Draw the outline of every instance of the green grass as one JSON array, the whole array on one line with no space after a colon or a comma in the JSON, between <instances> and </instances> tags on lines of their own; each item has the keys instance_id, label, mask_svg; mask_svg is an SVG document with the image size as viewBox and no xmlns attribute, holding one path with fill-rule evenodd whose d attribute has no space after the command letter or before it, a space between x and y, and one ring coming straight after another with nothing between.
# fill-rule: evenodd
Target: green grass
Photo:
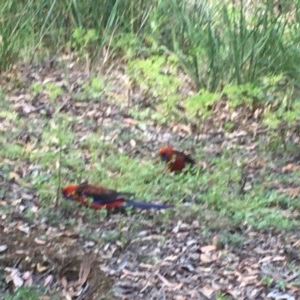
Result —
<instances>
[{"instance_id":1,"label":"green grass","mask_svg":"<svg viewBox=\"0 0 300 300\"><path fill-rule=\"evenodd\" d=\"M174 204L180 208L182 201L191 201L193 214L201 220L203 209L211 210L231 220L233 224L248 224L257 228L275 227L279 229L286 229L296 226L298 221L287 218L284 211L290 209L298 209L297 204L290 198L262 187L261 183L275 180L270 171L260 175L263 181L257 179L252 189L244 196L240 194L241 169L235 162L236 153L225 150L221 156L211 158L210 163L214 164L214 172L193 172L176 176L165 173L163 164L153 160L150 156L140 156L128 155L127 150L123 151L122 147L130 144L131 140L139 141L138 133L124 130L116 126L113 130L102 128L98 132L93 131L94 121L79 114L61 111L60 98L64 96L64 90L55 82L43 85L33 82L28 88L28 92L35 96L42 95L48 97L52 115L50 121L45 114L39 115L32 124L13 110L2 94L4 108L0 114L6 126L6 133L0 137L5 147L0 150L0 157L15 161L23 161L32 164L35 170L31 172L26 179L38 190L41 203L47 205L57 199L57 187L73 182L87 181L102 184L111 188L127 191L135 191L137 197L146 201L158 200L167 203ZM164 124L171 120L182 120L184 115L195 119L202 115L202 121L213 115L209 109L221 95L205 91L185 99L186 113L171 107L181 99L177 92L181 82L176 77L176 57L151 56L146 59L134 59L125 70L142 92L147 92L153 105L149 110L140 107L139 102L127 110L142 127L155 123ZM275 112L281 111L281 117L287 114L285 103L280 104L280 99L286 90L290 90L291 86L281 89L279 87L284 77L278 76L267 79L261 89L254 85L248 84L240 86L231 85L225 86L224 92L228 98L229 107L233 112L241 104L250 107L261 101L272 92ZM92 75L82 86L80 98L75 91L73 101L93 100L91 102L111 101L121 109L125 108L124 103L113 102L106 94L109 90L109 82L98 76ZM22 142L23 127L36 138L27 143ZM269 135L279 146L281 142L279 133L275 131ZM271 160L272 148L262 148L268 160ZM234 127L234 123L229 120L223 124L230 132ZM108 137L118 135L117 144L99 136ZM194 157L200 162L203 158L203 152L198 150ZM268 113L264 115L265 122L273 116ZM296 102L290 102L289 109L296 106ZM183 142L181 148L185 148L187 142ZM80 124L78 131L72 129ZM79 132L84 128L84 136ZM286 119L292 122L296 118ZM283 174L281 180L287 180ZM279 86L274 91L274 84ZM158 117L153 119L155 112ZM163 73L164 68L169 72Z\"/></svg>"},{"instance_id":2,"label":"green grass","mask_svg":"<svg viewBox=\"0 0 300 300\"><path fill-rule=\"evenodd\" d=\"M43 114L36 116L34 123L28 122L26 118L16 113L4 97L4 108L1 112L1 117L8 128L0 138L7 147L0 149L0 157L14 161L19 165L31 165L32 169L22 180L31 184L38 192L40 204L45 207L45 214L50 203L54 205L57 200L67 209L72 209L71 205L60 198L59 187L72 183L87 180L93 183L100 183L110 188L136 193L136 198L145 201L156 201L175 205L175 211L162 214L164 221L183 213L188 219L192 217L203 221L203 211L213 212L231 222L231 226L242 225L249 225L255 228L270 228L285 229L294 228L299 224L299 220L288 217L290 211L299 210L299 205L289 196L270 189L267 184L273 182L282 183L293 182L299 175L296 170L290 174L273 174L268 168L261 171L253 183L252 189L243 196L240 192L240 185L242 170L239 161L240 150L225 150L218 156L210 157L207 163L214 166L212 171L202 170L176 175L166 172L164 164L153 158L152 154L158 150L154 148L139 155L130 154L130 140L138 141L138 148L144 144L137 131L123 130L117 121L113 127L94 129L94 122L79 113L60 111L60 98L64 92L54 84L42 86L42 90L34 83L27 88L31 94L43 93L49 96L49 103L54 109L50 120ZM257 91L252 92L251 87L236 89L228 89L229 103L233 103L232 109L235 109L237 99L246 89L249 96L248 106L252 105L251 98ZM88 100L93 98L94 92L102 92L102 83L92 75L91 81L85 85L91 88L83 90ZM272 162L273 150L262 146L260 150L266 160L266 166ZM195 159L200 162L206 159L202 148L195 146ZM33 138L27 143L22 141L24 126ZM138 116L134 119L142 124L146 121L151 125L153 121ZM86 211L83 207L90 221L98 214ZM211 220L204 221L213 229L217 227ZM181 148L185 148L189 141L182 141ZM114 143L109 140L112 136L118 136ZM182 202L188 202L192 206L182 206ZM163 84L160 93L164 93L165 88ZM5 174L13 170L9 166ZM137 108L138 115L139 103L132 108ZM166 86L173 85L170 80ZM125 109L121 104L119 109ZM106 97L103 101L110 101Z\"/></svg>"},{"instance_id":3,"label":"green grass","mask_svg":"<svg viewBox=\"0 0 300 300\"><path fill-rule=\"evenodd\" d=\"M68 172L69 166L62 164L63 184L85 180L95 183L100 183L107 187L124 191L135 192L138 199L150 201L157 198L161 202L173 204L177 207L178 211L193 209L195 215L201 219L201 211L207 209L215 211L220 215L230 219L232 224L249 225L261 229L266 228L289 229L297 226L298 222L285 216L284 211L294 208L294 201L286 196L278 195L275 191L271 192L262 188L260 182L256 182L252 190L243 196L239 194L239 168L231 163L225 156L214 161L216 165L214 174L191 174L175 176L171 174L165 173L163 164L155 163L149 159L141 165L140 160L114 151L106 155L104 161L99 161L97 153L102 152L95 135L89 144L91 154L89 167L79 163L80 159L75 157L76 163L72 165L72 170ZM57 185L56 171L47 168L52 174L44 184L43 180L38 186L41 202L45 196L45 203L55 196L55 189L49 192L50 188ZM46 166L53 165L55 154L44 157L42 164ZM193 208L181 207L182 200L194 202ZM93 147L92 140L96 141L97 146ZM78 178L78 174L82 174L83 178ZM98 149L95 154L94 149Z\"/></svg>"},{"instance_id":4,"label":"green grass","mask_svg":"<svg viewBox=\"0 0 300 300\"><path fill-rule=\"evenodd\" d=\"M27 287L20 287L18 290L11 295L5 297L4 299L7 300L26 300L24 299L33 300L38 300L42 294L41 291L35 288Z\"/></svg>"},{"instance_id":5,"label":"green grass","mask_svg":"<svg viewBox=\"0 0 300 300\"><path fill-rule=\"evenodd\" d=\"M82 61L91 70L101 58L102 66L106 66L119 57L129 62L129 68L135 65L149 72L147 77L141 76L142 83L147 84L147 78L152 76L163 81L168 79L156 74L156 68L160 66L160 61L170 57L190 78L196 90L204 89L211 91L221 90L224 84L236 84L255 83L265 76L270 76L284 74L293 80L299 81L299 72L296 67L300 59L297 47L298 37L298 26L297 19L299 4L295 3L288 8L276 13L272 1L267 1L263 4L254 3L246 7L242 1L234 4L227 0L216 3L212 1L193 2L156 0L149 3L139 0L114 1L106 0L100 4L93 1L86 3L53 1L51 5L46 1L27 1L25 5L16 0L12 0L1 8L0 29L1 43L0 54L0 67L5 70L21 59L30 60L40 60L58 53L73 51L78 59ZM149 67L150 57L157 57ZM166 91L163 97L170 97Z\"/></svg>"}]
</instances>

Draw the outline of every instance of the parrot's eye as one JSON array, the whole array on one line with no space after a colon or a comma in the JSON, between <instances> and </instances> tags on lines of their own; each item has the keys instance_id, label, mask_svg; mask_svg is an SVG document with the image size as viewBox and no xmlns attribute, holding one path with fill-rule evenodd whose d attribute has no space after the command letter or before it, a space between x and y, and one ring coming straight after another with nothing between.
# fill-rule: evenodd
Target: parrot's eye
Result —
<instances>
[{"instance_id":1,"label":"parrot's eye","mask_svg":"<svg viewBox=\"0 0 300 300\"><path fill-rule=\"evenodd\" d=\"M64 192L63 195L64 197L69 198L74 195L75 192Z\"/></svg>"},{"instance_id":2,"label":"parrot's eye","mask_svg":"<svg viewBox=\"0 0 300 300\"><path fill-rule=\"evenodd\" d=\"M163 161L167 161L169 158L168 154L167 153L163 153L161 154L161 158Z\"/></svg>"}]
</instances>

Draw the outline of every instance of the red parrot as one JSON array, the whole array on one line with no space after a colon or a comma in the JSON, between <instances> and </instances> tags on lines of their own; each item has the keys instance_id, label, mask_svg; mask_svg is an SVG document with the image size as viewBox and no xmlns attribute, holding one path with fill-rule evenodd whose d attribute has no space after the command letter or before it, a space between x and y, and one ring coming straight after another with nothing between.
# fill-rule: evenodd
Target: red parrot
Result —
<instances>
[{"instance_id":1,"label":"red parrot","mask_svg":"<svg viewBox=\"0 0 300 300\"><path fill-rule=\"evenodd\" d=\"M134 194L125 192L120 192L103 187L98 185L94 185L86 183L83 183L78 185L74 184L62 188L62 193L65 198L68 199L79 202L84 205L88 207L92 208L96 210L101 209L109 209L123 207L132 207L142 209L164 209L172 207L171 205L149 203L137 202L132 200L128 200L128 197L134 196L132 195ZM88 198L92 199L91 203Z\"/></svg>"},{"instance_id":2,"label":"red parrot","mask_svg":"<svg viewBox=\"0 0 300 300\"><path fill-rule=\"evenodd\" d=\"M162 160L166 162L169 170L172 172L179 172L183 170L187 165L194 165L195 161L188 155L187 155L182 152L175 150L170 146L165 146L159 149L159 156L160 156Z\"/></svg>"}]
</instances>

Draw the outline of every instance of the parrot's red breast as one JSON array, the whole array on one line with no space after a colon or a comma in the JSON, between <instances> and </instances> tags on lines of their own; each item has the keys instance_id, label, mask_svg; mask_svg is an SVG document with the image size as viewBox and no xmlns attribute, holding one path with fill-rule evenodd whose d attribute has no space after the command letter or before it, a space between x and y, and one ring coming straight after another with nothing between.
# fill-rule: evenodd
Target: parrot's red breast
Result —
<instances>
[{"instance_id":1,"label":"parrot's red breast","mask_svg":"<svg viewBox=\"0 0 300 300\"><path fill-rule=\"evenodd\" d=\"M168 169L172 172L179 172L183 170L187 165L194 165L195 161L188 155L180 151L176 150L175 150L170 146L165 146L159 149L159 155L163 161L165 161L167 164Z\"/></svg>"},{"instance_id":2,"label":"parrot's red breast","mask_svg":"<svg viewBox=\"0 0 300 300\"><path fill-rule=\"evenodd\" d=\"M81 196L77 193L77 189L78 185L74 184L70 185L69 185L63 188L62 189L62 195L67 199L72 199L73 201L80 202L80 203L86 205L84 206L88 206L89 202L88 201L85 197Z\"/></svg>"}]
</instances>

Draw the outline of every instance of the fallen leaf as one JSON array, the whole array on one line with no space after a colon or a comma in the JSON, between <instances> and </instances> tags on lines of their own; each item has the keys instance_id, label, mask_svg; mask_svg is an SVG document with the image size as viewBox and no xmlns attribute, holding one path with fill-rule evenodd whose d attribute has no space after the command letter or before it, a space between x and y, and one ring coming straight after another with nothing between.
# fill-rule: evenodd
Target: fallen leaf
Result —
<instances>
[{"instance_id":1,"label":"fallen leaf","mask_svg":"<svg viewBox=\"0 0 300 300\"><path fill-rule=\"evenodd\" d=\"M42 245L46 244L46 241L38 238L37 236L34 240L35 243L41 245Z\"/></svg>"},{"instance_id":2,"label":"fallen leaf","mask_svg":"<svg viewBox=\"0 0 300 300\"><path fill-rule=\"evenodd\" d=\"M24 285L27 286L32 286L33 282L32 273L31 271L27 271L23 274L22 278L24 281Z\"/></svg>"},{"instance_id":3,"label":"fallen leaf","mask_svg":"<svg viewBox=\"0 0 300 300\"><path fill-rule=\"evenodd\" d=\"M203 263L210 263L216 261L218 259L218 255L217 257L216 253L212 254L206 253L202 254L200 256L200 261Z\"/></svg>"},{"instance_id":4,"label":"fallen leaf","mask_svg":"<svg viewBox=\"0 0 300 300\"><path fill-rule=\"evenodd\" d=\"M168 261L176 261L178 259L178 255L171 255L167 257L163 260Z\"/></svg>"},{"instance_id":5,"label":"fallen leaf","mask_svg":"<svg viewBox=\"0 0 300 300\"><path fill-rule=\"evenodd\" d=\"M39 262L36 266L37 271L40 273L42 273L46 271L49 267L44 265L40 263Z\"/></svg>"},{"instance_id":6,"label":"fallen leaf","mask_svg":"<svg viewBox=\"0 0 300 300\"><path fill-rule=\"evenodd\" d=\"M211 287L212 286L207 285L199 289L200 293L201 293L206 297L209 299L211 299L215 291L216 290Z\"/></svg>"},{"instance_id":7,"label":"fallen leaf","mask_svg":"<svg viewBox=\"0 0 300 300\"><path fill-rule=\"evenodd\" d=\"M163 282L163 284L170 288L172 288L172 290L178 290L182 287L183 283L178 283L180 284L174 283L169 282L166 278L159 273L157 273L158 278Z\"/></svg>"},{"instance_id":8,"label":"fallen leaf","mask_svg":"<svg viewBox=\"0 0 300 300\"><path fill-rule=\"evenodd\" d=\"M13 180L17 182L20 178L20 176L15 172L10 172L9 175L9 180Z\"/></svg>"},{"instance_id":9,"label":"fallen leaf","mask_svg":"<svg viewBox=\"0 0 300 300\"><path fill-rule=\"evenodd\" d=\"M238 278L237 277L237 281L241 282L242 283L241 286L251 285L256 283L258 279L256 275L246 275L240 274Z\"/></svg>"},{"instance_id":10,"label":"fallen leaf","mask_svg":"<svg viewBox=\"0 0 300 300\"><path fill-rule=\"evenodd\" d=\"M81 286L86 282L91 270L91 264L88 258L84 258L84 259L80 266L79 276L77 284Z\"/></svg>"},{"instance_id":11,"label":"fallen leaf","mask_svg":"<svg viewBox=\"0 0 300 300\"><path fill-rule=\"evenodd\" d=\"M137 143L136 142L134 139L131 139L130 142L131 147L134 148L135 148Z\"/></svg>"},{"instance_id":12,"label":"fallen leaf","mask_svg":"<svg viewBox=\"0 0 300 300\"><path fill-rule=\"evenodd\" d=\"M18 230L27 234L29 233L30 229L28 225L26 224L20 224L17 228Z\"/></svg>"},{"instance_id":13,"label":"fallen leaf","mask_svg":"<svg viewBox=\"0 0 300 300\"><path fill-rule=\"evenodd\" d=\"M51 283L53 279L53 275L48 275L45 279L43 285L45 287L46 287Z\"/></svg>"},{"instance_id":14,"label":"fallen leaf","mask_svg":"<svg viewBox=\"0 0 300 300\"><path fill-rule=\"evenodd\" d=\"M6 251L8 247L6 246L8 245L0 245L0 252L2 252Z\"/></svg>"},{"instance_id":15,"label":"fallen leaf","mask_svg":"<svg viewBox=\"0 0 300 300\"><path fill-rule=\"evenodd\" d=\"M202 253L210 252L212 251L216 251L217 248L216 245L212 244L214 245L209 245L201 247L200 249Z\"/></svg>"},{"instance_id":16,"label":"fallen leaf","mask_svg":"<svg viewBox=\"0 0 300 300\"><path fill-rule=\"evenodd\" d=\"M274 290L270 292L267 296L267 298L273 299L276 300L282 300L280 299L289 300L295 300L295 297L294 296L287 293L284 293L277 290Z\"/></svg>"},{"instance_id":17,"label":"fallen leaf","mask_svg":"<svg viewBox=\"0 0 300 300\"><path fill-rule=\"evenodd\" d=\"M298 171L300 170L300 165L291 163L288 164L282 168L282 172L286 172L293 171L291 172Z\"/></svg>"},{"instance_id":18,"label":"fallen leaf","mask_svg":"<svg viewBox=\"0 0 300 300\"><path fill-rule=\"evenodd\" d=\"M5 271L9 273L5 278L6 283L13 282L14 286L17 288L23 286L24 281L23 280L21 277L21 275L18 269L12 268L7 267L6 269L5 267Z\"/></svg>"}]
</instances>

